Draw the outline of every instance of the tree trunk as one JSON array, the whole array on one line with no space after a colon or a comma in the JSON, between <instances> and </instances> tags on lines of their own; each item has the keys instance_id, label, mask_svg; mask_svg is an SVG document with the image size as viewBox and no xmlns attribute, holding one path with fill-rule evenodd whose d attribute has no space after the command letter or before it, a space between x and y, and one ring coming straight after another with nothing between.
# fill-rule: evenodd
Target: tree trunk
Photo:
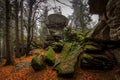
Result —
<instances>
[{"instance_id":1,"label":"tree trunk","mask_svg":"<svg viewBox=\"0 0 120 80\"><path fill-rule=\"evenodd\" d=\"M86 12L87 12L87 6L86 8L85 2L83 5L83 0L72 0L72 4L74 12L73 13L73 14L75 25L74 25L76 30L83 30L87 29L87 24L89 21L89 14L85 13ZM88 19L85 19L86 18ZM86 10L86 11L85 11L85 10Z\"/></svg>"},{"instance_id":2,"label":"tree trunk","mask_svg":"<svg viewBox=\"0 0 120 80\"><path fill-rule=\"evenodd\" d=\"M2 36L3 32L1 27L0 29L0 59L2 56L1 57L2 51L2 39L4 38Z\"/></svg>"},{"instance_id":3,"label":"tree trunk","mask_svg":"<svg viewBox=\"0 0 120 80\"><path fill-rule=\"evenodd\" d=\"M25 52L24 49L24 32L23 19L23 0L21 0L20 4L21 6L21 53L23 56Z\"/></svg>"},{"instance_id":4,"label":"tree trunk","mask_svg":"<svg viewBox=\"0 0 120 80\"><path fill-rule=\"evenodd\" d=\"M2 55L5 59L6 57L6 36L5 38L6 35L4 31L3 33L4 37L3 35L3 40L2 44L3 42L2 47ZM2 30L5 31L5 29Z\"/></svg>"},{"instance_id":5,"label":"tree trunk","mask_svg":"<svg viewBox=\"0 0 120 80\"><path fill-rule=\"evenodd\" d=\"M27 35L27 51L26 56L30 55L29 54L31 42L31 23L32 11L32 5L30 3L29 7L29 11L28 22Z\"/></svg>"},{"instance_id":6,"label":"tree trunk","mask_svg":"<svg viewBox=\"0 0 120 80\"><path fill-rule=\"evenodd\" d=\"M15 20L16 32L16 56L18 59L21 55L20 54L20 50L19 52L20 48L19 45L20 47L19 40L19 32L18 19L18 10L19 12L18 7L18 2L19 1L15 0L15 16L16 14Z\"/></svg>"},{"instance_id":7,"label":"tree trunk","mask_svg":"<svg viewBox=\"0 0 120 80\"><path fill-rule=\"evenodd\" d=\"M6 61L5 65L13 65L14 63L14 61L11 54L11 50L10 47L11 49L10 44L10 0L6 0L6 30L5 28L6 34Z\"/></svg>"},{"instance_id":8,"label":"tree trunk","mask_svg":"<svg viewBox=\"0 0 120 80\"><path fill-rule=\"evenodd\" d=\"M0 37L0 59L2 56L1 57L2 54L2 46L1 41L2 41ZM0 34L0 36L1 36L1 35Z\"/></svg>"}]
</instances>

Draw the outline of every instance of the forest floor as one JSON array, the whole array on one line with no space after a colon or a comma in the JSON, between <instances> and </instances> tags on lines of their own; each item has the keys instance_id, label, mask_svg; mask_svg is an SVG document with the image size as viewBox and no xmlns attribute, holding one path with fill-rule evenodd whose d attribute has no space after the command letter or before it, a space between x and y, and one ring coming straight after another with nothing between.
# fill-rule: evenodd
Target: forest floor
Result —
<instances>
[{"instance_id":1,"label":"forest floor","mask_svg":"<svg viewBox=\"0 0 120 80\"><path fill-rule=\"evenodd\" d=\"M37 72L34 71L31 66L29 66L16 70L12 72L11 72L14 68L16 66L3 66L4 62L2 63L0 63L0 80L120 80L120 67L116 67L112 70L107 71L93 70L84 70L79 67L77 69L73 78L67 79L63 78L59 78L57 75L57 72L52 70L52 67L48 66L44 70ZM30 63L33 57L34 56L25 57L24 55L23 57L15 59L16 65L22 62L27 63L27 62ZM37 53L36 52L40 50L38 49L35 49L33 52Z\"/></svg>"}]
</instances>

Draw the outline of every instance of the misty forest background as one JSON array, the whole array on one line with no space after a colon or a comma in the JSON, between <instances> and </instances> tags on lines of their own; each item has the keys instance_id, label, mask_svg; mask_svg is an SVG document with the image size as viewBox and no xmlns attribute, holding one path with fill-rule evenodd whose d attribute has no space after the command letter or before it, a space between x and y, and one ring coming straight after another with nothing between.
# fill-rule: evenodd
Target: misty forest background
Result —
<instances>
[{"instance_id":1,"label":"misty forest background","mask_svg":"<svg viewBox=\"0 0 120 80\"><path fill-rule=\"evenodd\" d=\"M46 35L50 32L49 31L46 25L48 15L51 14L55 13L56 14L62 14L62 7L57 5L58 3L65 6L66 7L68 7L73 10L73 12L72 14L67 16L67 17L69 20L68 26L74 30L78 31L83 30L92 29L93 26L90 26L95 24L95 22L90 22L92 21L91 16L89 13L89 7L87 3L87 1L79 0L73 0L66 2L70 4L67 4L63 2L58 0L21 0L0 0L0 58L6 58L7 60L6 64L14 64L13 56L18 57L24 55L28 56L30 51L31 50L37 48L44 48L45 45L44 44ZM51 1L52 1L52 5L51 2Z\"/></svg>"}]
</instances>

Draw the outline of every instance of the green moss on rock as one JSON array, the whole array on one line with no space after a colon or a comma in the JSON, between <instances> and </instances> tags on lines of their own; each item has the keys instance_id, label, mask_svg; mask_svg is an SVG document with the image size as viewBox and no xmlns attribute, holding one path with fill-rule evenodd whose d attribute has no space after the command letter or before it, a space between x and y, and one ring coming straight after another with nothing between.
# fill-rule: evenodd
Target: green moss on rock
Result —
<instances>
[{"instance_id":1,"label":"green moss on rock","mask_svg":"<svg viewBox=\"0 0 120 80\"><path fill-rule=\"evenodd\" d=\"M93 59L93 57L89 55L84 53L82 56L84 58Z\"/></svg>"},{"instance_id":2,"label":"green moss on rock","mask_svg":"<svg viewBox=\"0 0 120 80\"><path fill-rule=\"evenodd\" d=\"M93 45L85 45L83 48L84 52L97 52L101 51L101 48L97 47Z\"/></svg>"},{"instance_id":3,"label":"green moss on rock","mask_svg":"<svg viewBox=\"0 0 120 80\"><path fill-rule=\"evenodd\" d=\"M58 71L58 75L64 77L72 77L75 71L75 69L77 61L80 51L80 47L78 46L77 46L73 49L71 49L71 47L67 50L67 49L63 51L68 51L66 52L67 54L66 56L65 53L62 57L60 62L58 63L60 64L58 64L53 68ZM66 46L67 46L67 45L66 44ZM73 51L70 51L71 50Z\"/></svg>"},{"instance_id":4,"label":"green moss on rock","mask_svg":"<svg viewBox=\"0 0 120 80\"><path fill-rule=\"evenodd\" d=\"M54 66L55 60L55 52L52 47L49 47L47 54L45 56L45 61L47 64L52 66L53 64Z\"/></svg>"},{"instance_id":5,"label":"green moss on rock","mask_svg":"<svg viewBox=\"0 0 120 80\"><path fill-rule=\"evenodd\" d=\"M35 71L39 71L45 68L44 61L44 59L40 56L42 55L38 55L34 56L31 62L32 69L33 68Z\"/></svg>"},{"instance_id":6,"label":"green moss on rock","mask_svg":"<svg viewBox=\"0 0 120 80\"><path fill-rule=\"evenodd\" d=\"M94 57L94 55L89 55L91 54L84 53L83 55L82 53L81 61L81 65L80 63L81 68L86 69L91 69L104 70L112 69L113 68L113 64L111 60L110 60L104 56L100 56L98 55L97 57L97 53Z\"/></svg>"},{"instance_id":7,"label":"green moss on rock","mask_svg":"<svg viewBox=\"0 0 120 80\"><path fill-rule=\"evenodd\" d=\"M61 54L61 56L55 60L55 64L54 67L55 67L65 59L66 59L66 58L69 54L69 53L75 49L76 47L74 46L77 46L76 43L70 43L66 42L63 47Z\"/></svg>"},{"instance_id":8,"label":"green moss on rock","mask_svg":"<svg viewBox=\"0 0 120 80\"><path fill-rule=\"evenodd\" d=\"M69 53L70 49L72 45L72 43L68 43L66 42L63 47L62 51L61 52L61 62L63 58L64 60Z\"/></svg>"}]
</instances>

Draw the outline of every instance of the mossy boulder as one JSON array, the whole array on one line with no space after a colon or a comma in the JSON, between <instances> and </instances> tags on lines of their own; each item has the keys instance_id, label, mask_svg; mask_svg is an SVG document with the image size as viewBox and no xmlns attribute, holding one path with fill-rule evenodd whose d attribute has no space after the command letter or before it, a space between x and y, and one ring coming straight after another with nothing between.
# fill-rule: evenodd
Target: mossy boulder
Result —
<instances>
[{"instance_id":1,"label":"mossy boulder","mask_svg":"<svg viewBox=\"0 0 120 80\"><path fill-rule=\"evenodd\" d=\"M65 60L64 59L67 54L67 53L69 50L72 44L73 43L68 43L66 42L63 47L62 52L61 50L61 54L55 61L54 67L55 67L61 62L63 61L61 60Z\"/></svg>"},{"instance_id":2,"label":"mossy boulder","mask_svg":"<svg viewBox=\"0 0 120 80\"><path fill-rule=\"evenodd\" d=\"M32 60L31 63L32 68L36 71L39 71L44 69L45 67L44 60L43 56L39 55L35 55Z\"/></svg>"},{"instance_id":3,"label":"mossy boulder","mask_svg":"<svg viewBox=\"0 0 120 80\"><path fill-rule=\"evenodd\" d=\"M66 42L63 47L62 52L61 50L61 54L56 60L55 58L55 63L53 67L54 69L59 63L60 65L60 61L61 63L64 59L64 57L65 59L67 55L69 50L70 50L72 43L68 43Z\"/></svg>"},{"instance_id":4,"label":"mossy boulder","mask_svg":"<svg viewBox=\"0 0 120 80\"><path fill-rule=\"evenodd\" d=\"M66 42L63 47L62 51L61 52L61 56L60 56L55 60L55 64L54 67L64 60L68 55L70 52L74 50L76 44L74 43L72 43Z\"/></svg>"},{"instance_id":5,"label":"mossy boulder","mask_svg":"<svg viewBox=\"0 0 120 80\"><path fill-rule=\"evenodd\" d=\"M65 44L64 48L65 46L68 48L63 49L63 51L61 52L63 52L61 57L59 57L61 58L57 60L60 60L54 65L54 69L57 70L58 74L58 76L65 77L72 77L75 71L75 66L76 68L77 61L80 51L80 47L76 45L75 47L75 43L73 46L71 43L66 43L68 44ZM67 46L70 45L72 46Z\"/></svg>"},{"instance_id":6,"label":"mossy boulder","mask_svg":"<svg viewBox=\"0 0 120 80\"><path fill-rule=\"evenodd\" d=\"M55 61L55 54L56 54L52 47L49 47L47 54L45 54L45 62L49 65L51 66L54 65Z\"/></svg>"},{"instance_id":7,"label":"mossy boulder","mask_svg":"<svg viewBox=\"0 0 120 80\"><path fill-rule=\"evenodd\" d=\"M67 41L64 45L64 46L61 53L63 55L67 54L70 49L72 45L72 43L67 43Z\"/></svg>"},{"instance_id":8,"label":"mossy boulder","mask_svg":"<svg viewBox=\"0 0 120 80\"><path fill-rule=\"evenodd\" d=\"M113 68L113 64L112 60L109 60L109 58L105 56L101 55L97 55L96 53L96 55L92 55L87 53L83 53L85 54L82 54L80 66L81 66L81 68L85 69L89 69L102 70L108 70Z\"/></svg>"}]
</instances>

